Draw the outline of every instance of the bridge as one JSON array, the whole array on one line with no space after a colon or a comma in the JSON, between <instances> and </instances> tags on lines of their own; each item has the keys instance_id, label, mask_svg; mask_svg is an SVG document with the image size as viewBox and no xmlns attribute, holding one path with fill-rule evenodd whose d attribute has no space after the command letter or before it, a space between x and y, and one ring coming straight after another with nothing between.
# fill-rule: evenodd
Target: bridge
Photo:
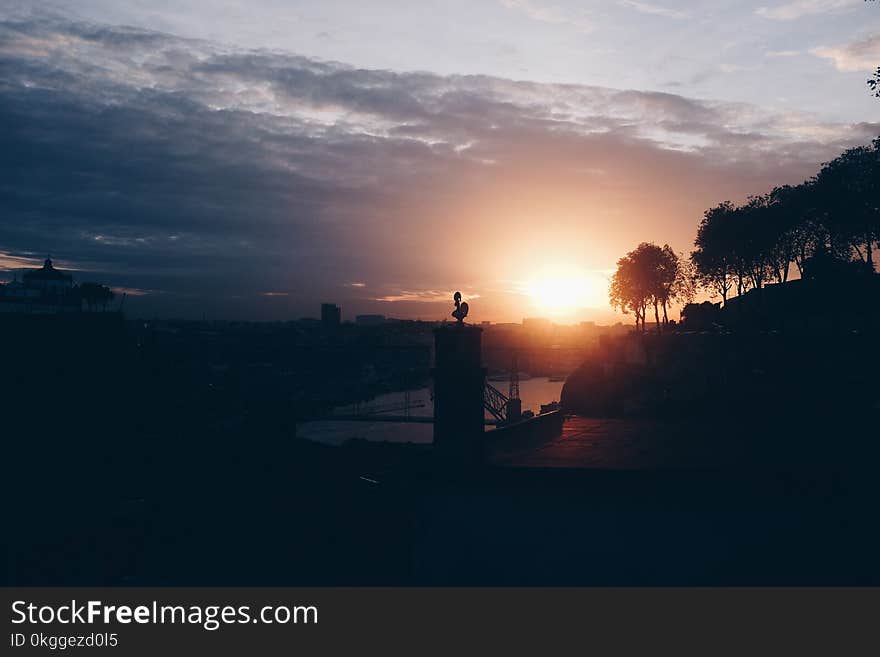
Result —
<instances>
[{"instance_id":1,"label":"bridge","mask_svg":"<svg viewBox=\"0 0 880 657\"><path fill-rule=\"evenodd\" d=\"M321 417L320 421L371 422L434 424L434 416L417 415L410 415L409 410L424 408L426 404L421 401L411 402L407 391L403 402L388 404L369 404L365 405L355 404L354 412L335 412ZM483 408L493 417L484 419L485 426L497 426L506 424L508 420L508 408L509 398L492 385L486 382L484 386L483 397ZM404 414L398 413L404 410Z\"/></svg>"},{"instance_id":2,"label":"bridge","mask_svg":"<svg viewBox=\"0 0 880 657\"><path fill-rule=\"evenodd\" d=\"M323 421L371 422L412 423L426 424L435 422L433 416L412 415L410 411L426 407L425 402L411 400L409 391L404 391L404 401L385 404L356 403L347 406L342 409L314 419ZM511 399L518 399L519 383L515 357L510 372L510 384L511 396L505 395L487 381L484 381L482 398L483 408L491 417L484 420L485 426L498 426L507 424L512 418L510 417ZM515 420L520 420L518 412Z\"/></svg>"},{"instance_id":3,"label":"bridge","mask_svg":"<svg viewBox=\"0 0 880 657\"><path fill-rule=\"evenodd\" d=\"M483 395L483 408L493 416L498 424L505 424L508 420L508 412L510 399L486 381L484 386ZM513 372L510 377L513 379Z\"/></svg>"},{"instance_id":4,"label":"bridge","mask_svg":"<svg viewBox=\"0 0 880 657\"><path fill-rule=\"evenodd\" d=\"M311 417L308 421L417 424L430 424L433 428L433 444L441 467L451 470L468 469L483 464L495 442L500 441L510 445L558 436L562 428L562 414L550 412L534 416L530 413L522 416L519 394L518 358L515 352L510 360L509 379L509 394L504 393L487 381L487 369L484 364L481 346L481 328L461 323L456 325L438 327L434 331L435 340L430 401L411 397L409 392L404 392L404 399L386 403L356 403Z\"/></svg>"}]
</instances>

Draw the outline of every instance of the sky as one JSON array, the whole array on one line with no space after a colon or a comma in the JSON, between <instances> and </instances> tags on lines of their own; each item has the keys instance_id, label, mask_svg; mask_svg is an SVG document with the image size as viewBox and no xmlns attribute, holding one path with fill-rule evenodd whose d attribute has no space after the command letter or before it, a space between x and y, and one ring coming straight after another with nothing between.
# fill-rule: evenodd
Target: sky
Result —
<instances>
[{"instance_id":1,"label":"sky","mask_svg":"<svg viewBox=\"0 0 880 657\"><path fill-rule=\"evenodd\" d=\"M794 0L746 2L485 0L320 2L154 0L0 1L0 277L11 278L15 269L39 264L48 252L80 280L97 280L127 293L126 309L136 316L289 319L317 315L321 301L337 302L348 319L359 313L439 320L452 310L451 291L461 289L476 321L518 321L525 316L549 316L559 322L628 320L607 308L607 281L617 259L643 241L667 242L680 253L690 249L701 214L709 206L803 180L844 149L880 135L880 102L870 96L864 81L880 62L880 7L857 0Z\"/></svg>"}]
</instances>

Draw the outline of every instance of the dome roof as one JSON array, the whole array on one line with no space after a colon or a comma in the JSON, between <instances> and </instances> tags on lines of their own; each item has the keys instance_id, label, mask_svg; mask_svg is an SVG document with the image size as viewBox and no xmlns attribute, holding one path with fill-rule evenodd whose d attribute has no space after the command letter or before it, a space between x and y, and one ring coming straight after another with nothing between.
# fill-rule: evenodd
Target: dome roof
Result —
<instances>
[{"instance_id":1,"label":"dome roof","mask_svg":"<svg viewBox=\"0 0 880 657\"><path fill-rule=\"evenodd\" d=\"M62 281L73 280L71 275L54 268L51 258L47 257L42 268L26 272L23 277L26 281L41 280L57 280Z\"/></svg>"}]
</instances>

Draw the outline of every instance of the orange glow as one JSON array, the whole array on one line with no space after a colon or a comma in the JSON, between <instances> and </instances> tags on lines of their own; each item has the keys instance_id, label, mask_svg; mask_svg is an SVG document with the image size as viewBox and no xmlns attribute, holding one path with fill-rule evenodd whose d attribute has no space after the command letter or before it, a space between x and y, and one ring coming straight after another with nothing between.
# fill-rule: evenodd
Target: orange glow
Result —
<instances>
[{"instance_id":1,"label":"orange glow","mask_svg":"<svg viewBox=\"0 0 880 657\"><path fill-rule=\"evenodd\" d=\"M589 308L607 308L607 280L601 273L584 271L569 267L554 267L545 269L523 284L522 290L530 299L534 308L538 313L551 319L560 320L570 318L579 311Z\"/></svg>"}]
</instances>

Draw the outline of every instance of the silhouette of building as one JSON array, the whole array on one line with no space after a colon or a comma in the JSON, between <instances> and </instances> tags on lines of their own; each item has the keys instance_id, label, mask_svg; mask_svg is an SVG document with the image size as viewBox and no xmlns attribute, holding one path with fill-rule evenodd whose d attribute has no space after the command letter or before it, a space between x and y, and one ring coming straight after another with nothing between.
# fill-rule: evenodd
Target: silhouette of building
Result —
<instances>
[{"instance_id":1,"label":"silhouette of building","mask_svg":"<svg viewBox=\"0 0 880 657\"><path fill-rule=\"evenodd\" d=\"M4 285L0 285L0 312L39 313L77 312L81 310L81 300L71 274L55 268L51 258L47 257L42 268L26 271L22 276L20 282L17 278Z\"/></svg>"},{"instance_id":2,"label":"silhouette of building","mask_svg":"<svg viewBox=\"0 0 880 657\"><path fill-rule=\"evenodd\" d=\"M321 321L324 327L328 328L333 327L338 327L341 323L341 308L335 304L327 303L321 304Z\"/></svg>"},{"instance_id":3,"label":"silhouette of building","mask_svg":"<svg viewBox=\"0 0 880 657\"><path fill-rule=\"evenodd\" d=\"M23 274L23 280L26 287L56 293L65 291L71 289L73 285L73 280L72 275L55 268L50 257L47 257L42 268L29 271Z\"/></svg>"}]
</instances>

